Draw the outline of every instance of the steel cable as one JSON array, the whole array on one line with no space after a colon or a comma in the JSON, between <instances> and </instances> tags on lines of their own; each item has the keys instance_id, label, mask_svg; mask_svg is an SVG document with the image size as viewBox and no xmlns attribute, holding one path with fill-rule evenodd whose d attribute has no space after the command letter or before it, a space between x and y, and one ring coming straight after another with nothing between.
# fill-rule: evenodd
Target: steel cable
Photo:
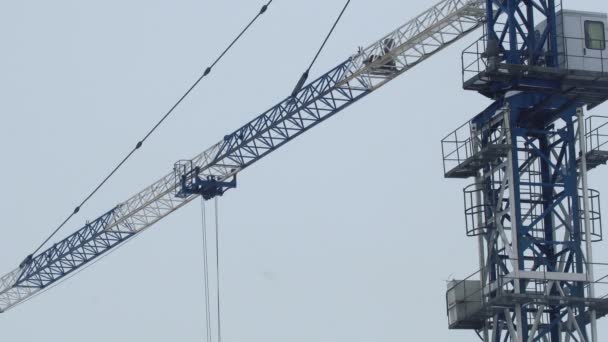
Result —
<instances>
[{"instance_id":1,"label":"steel cable","mask_svg":"<svg viewBox=\"0 0 608 342\"><path fill-rule=\"evenodd\" d=\"M211 327L211 316L209 290L209 273L207 232L205 200L201 196L201 205L202 227L203 256L203 265L204 285L205 307L206 332L207 342L212 342Z\"/></svg>"},{"instance_id":2,"label":"steel cable","mask_svg":"<svg viewBox=\"0 0 608 342\"><path fill-rule=\"evenodd\" d=\"M338 16L330 30L326 36L321 46L314 57L309 66L303 74L294 88L291 94L294 98L302 88L307 79L308 79L311 68L313 67L332 34L343 15L350 4L351 0L347 0L342 10Z\"/></svg>"},{"instance_id":3,"label":"steel cable","mask_svg":"<svg viewBox=\"0 0 608 342\"><path fill-rule=\"evenodd\" d=\"M107 182L131 157L134 153L142 147L144 142L152 135L183 101L212 70L238 41L258 19L262 15L266 12L273 0L270 0L263 6L257 14L240 32L231 42L228 46L202 74L193 84L153 127L142 139L138 141L134 148L122 159L102 181L74 210L32 253L26 257L19 267L23 268L32 261L33 256L61 230L81 209Z\"/></svg>"},{"instance_id":4,"label":"steel cable","mask_svg":"<svg viewBox=\"0 0 608 342\"><path fill-rule=\"evenodd\" d=\"M216 246L216 275L217 297L217 320L218 338L218 342L222 342L221 327L221 319L220 298L221 300L220 291L220 263L219 256L220 258L219 249L219 210L218 208L219 202L217 197L215 197L215 218L215 236L216 242L215 240Z\"/></svg>"}]
</instances>

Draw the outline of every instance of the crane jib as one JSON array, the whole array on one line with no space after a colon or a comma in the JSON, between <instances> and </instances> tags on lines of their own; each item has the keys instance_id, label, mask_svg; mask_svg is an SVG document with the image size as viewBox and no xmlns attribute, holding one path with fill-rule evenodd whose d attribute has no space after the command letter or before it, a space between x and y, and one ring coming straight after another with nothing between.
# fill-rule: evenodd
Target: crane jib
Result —
<instances>
[{"instance_id":1,"label":"crane jib","mask_svg":"<svg viewBox=\"0 0 608 342\"><path fill-rule=\"evenodd\" d=\"M220 195L236 185L235 174L377 89L481 26L485 15L483 0L444 0L368 47L360 50L347 60L299 90L295 96L290 96L192 159L187 161L190 170L175 170L45 251L26 260L21 266L0 278L0 313L24 301L134 236L188 203L199 195L208 198Z\"/></svg>"},{"instance_id":2,"label":"crane jib","mask_svg":"<svg viewBox=\"0 0 608 342\"><path fill-rule=\"evenodd\" d=\"M14 286L24 287L43 288L50 285L60 278L69 274L79 266L100 255L125 240L134 235L134 233L122 231L108 231L105 229L108 225L114 219L115 209L111 210L94 221L88 223L82 228L33 258L22 271Z\"/></svg>"}]
</instances>

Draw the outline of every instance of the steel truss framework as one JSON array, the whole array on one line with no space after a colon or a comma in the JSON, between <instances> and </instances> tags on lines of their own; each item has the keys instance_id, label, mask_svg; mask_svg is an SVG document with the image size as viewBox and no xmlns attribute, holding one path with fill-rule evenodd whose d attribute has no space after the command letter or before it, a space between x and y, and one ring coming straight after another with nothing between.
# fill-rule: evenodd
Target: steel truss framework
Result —
<instances>
[{"instance_id":1,"label":"steel truss framework","mask_svg":"<svg viewBox=\"0 0 608 342\"><path fill-rule=\"evenodd\" d=\"M478 130L474 132L473 149L477 151L487 150L491 145L509 146L502 155L491 155L479 169L468 214L467 222L469 235L477 235L480 249L481 286L483 290L482 325L477 331L484 341L551 342L574 341L597 341L596 321L599 298L595 298L591 242L602 238L594 235L589 208L589 190L586 183L586 168L578 163L580 151L583 166L586 154L584 143L577 143L577 137L585 137L581 108L588 104L583 97L567 94L562 80L550 79L550 74L558 67L556 14L559 7L555 0L486 0L487 42L483 56L486 70L480 70L480 75L490 76L478 87L468 87L494 99L495 103L471 121ZM547 24L537 35L536 26L545 20ZM498 77L505 72L507 77Z\"/></svg>"},{"instance_id":2,"label":"steel truss framework","mask_svg":"<svg viewBox=\"0 0 608 342\"><path fill-rule=\"evenodd\" d=\"M200 171L199 179L212 179L217 182L227 182L240 171L378 88L453 43L481 25L484 19L484 0L443 0L432 8L353 56L302 89L296 95L287 98L191 160L193 167ZM139 233L194 199L198 194L187 195L188 191L182 191L174 173L169 173L158 181L121 204L111 211L25 263L0 279L0 312L14 306Z\"/></svg>"},{"instance_id":3,"label":"steel truss framework","mask_svg":"<svg viewBox=\"0 0 608 342\"><path fill-rule=\"evenodd\" d=\"M490 47L487 51L509 64L524 65L542 65L550 67L558 66L557 53L557 25L556 16L557 8L561 6L561 0L486 0L487 32ZM536 33L536 26L545 19L547 24L542 32Z\"/></svg>"},{"instance_id":4,"label":"steel truss framework","mask_svg":"<svg viewBox=\"0 0 608 342\"><path fill-rule=\"evenodd\" d=\"M476 181L478 207L484 209L477 211L477 223L480 248L481 278L484 291L487 318L480 332L485 341L592 341L588 328L595 299L590 293L593 283L592 267L587 256L593 238L591 228L584 220L584 202L588 197L581 190L577 158L579 150L577 139L579 130L575 108L567 108L553 124L538 128L521 126L522 117L538 99L530 94L522 94L507 99L498 113L487 122L487 116L495 114L495 107L490 107L491 113L484 113L476 118L479 125L484 125L485 129L476 139L475 148L481 150L489 144L507 144L512 147L501 157L487 161Z\"/></svg>"}]
</instances>

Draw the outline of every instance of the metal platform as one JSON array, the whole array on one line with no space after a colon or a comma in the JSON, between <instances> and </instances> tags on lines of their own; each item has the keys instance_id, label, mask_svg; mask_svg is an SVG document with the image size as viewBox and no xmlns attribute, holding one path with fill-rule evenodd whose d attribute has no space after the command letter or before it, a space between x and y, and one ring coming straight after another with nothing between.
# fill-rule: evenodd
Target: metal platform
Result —
<instances>
[{"instance_id":1,"label":"metal platform","mask_svg":"<svg viewBox=\"0 0 608 342\"><path fill-rule=\"evenodd\" d=\"M446 178L464 178L475 177L480 169L486 165L492 163L502 157L505 157L512 146L505 144L500 144L498 145L490 145L485 147L470 157L466 159L456 167L444 173Z\"/></svg>"},{"instance_id":2,"label":"metal platform","mask_svg":"<svg viewBox=\"0 0 608 342\"><path fill-rule=\"evenodd\" d=\"M510 308L515 304L532 304L552 306L582 305L590 309L582 314L584 319L589 319L589 311L595 310L598 318L608 315L608 299L592 298L583 299L570 297L548 296L529 294L522 295L512 294L504 294L499 297L496 297L483 304L479 309L474 312L469 312L467 316L461 320L449 323L449 329L454 330L474 330L481 329L487 320L497 314L503 313L506 308Z\"/></svg>"},{"instance_id":3,"label":"metal platform","mask_svg":"<svg viewBox=\"0 0 608 342\"><path fill-rule=\"evenodd\" d=\"M586 55L579 55L573 51L559 51L557 57L559 67L548 67L541 62L535 65L529 65L528 63L516 64L506 63L506 57L502 53L491 58L492 53L487 53L488 36L485 35L465 49L462 54L462 80L464 89L477 91L486 96L493 99L497 93L503 93L505 89L516 91L543 92L549 94L558 94L564 96L573 101L585 102L590 110L591 109L608 100L608 55L601 52L599 56L593 57ZM597 68L587 69L573 62L590 60ZM557 39L569 42L577 38L560 36Z\"/></svg>"},{"instance_id":4,"label":"metal platform","mask_svg":"<svg viewBox=\"0 0 608 342\"><path fill-rule=\"evenodd\" d=\"M464 81L463 85L464 89L477 91L487 96L493 97L492 90L496 83L517 84L514 90L529 91L555 91L557 86L561 94L573 99L581 100L589 104L588 108L593 108L608 100L608 72L598 72L552 68L535 66L514 65L502 63L494 68L488 68L481 71L472 77Z\"/></svg>"},{"instance_id":5,"label":"metal platform","mask_svg":"<svg viewBox=\"0 0 608 342\"><path fill-rule=\"evenodd\" d=\"M490 165L500 162L500 159L506 157L511 148L510 142L508 136L508 129L504 124L504 114L501 110L497 110L492 119L481 126L471 121L465 123L446 136L441 142L444 171L445 178L467 178L477 176L478 171L484 167Z\"/></svg>"},{"instance_id":6,"label":"metal platform","mask_svg":"<svg viewBox=\"0 0 608 342\"><path fill-rule=\"evenodd\" d=\"M579 314L581 319L589 319L589 311L595 311L598 318L608 315L608 264L595 262L592 266L602 274L596 281L587 281L587 274L579 273L531 271L520 271L518 277L511 274L499 275L497 280L488 285L482 287L479 279L481 271L476 272L464 280L454 280L448 283L448 289L446 293L446 302L449 328L456 330L479 330L497 314L504 314L505 309L509 309L516 305L523 305L531 307L555 307L559 308L572 307L585 307L584 311ZM585 295L546 295L547 288L539 287L537 291L528 288L525 293L514 293L512 283L519 280L528 282L530 284L543 284L552 286L557 283L564 282L575 284L585 284ZM589 290L591 286L595 287L596 295L591 296Z\"/></svg>"},{"instance_id":7,"label":"metal platform","mask_svg":"<svg viewBox=\"0 0 608 342\"><path fill-rule=\"evenodd\" d=\"M585 138L587 151L586 155L587 167L587 171L602 165L606 165L608 162L608 117L604 116L594 115L586 118L585 121Z\"/></svg>"},{"instance_id":8,"label":"metal platform","mask_svg":"<svg viewBox=\"0 0 608 342\"><path fill-rule=\"evenodd\" d=\"M587 169L588 171L593 169L601 165L606 165L608 162L608 151L597 150L593 150L586 153Z\"/></svg>"}]
</instances>

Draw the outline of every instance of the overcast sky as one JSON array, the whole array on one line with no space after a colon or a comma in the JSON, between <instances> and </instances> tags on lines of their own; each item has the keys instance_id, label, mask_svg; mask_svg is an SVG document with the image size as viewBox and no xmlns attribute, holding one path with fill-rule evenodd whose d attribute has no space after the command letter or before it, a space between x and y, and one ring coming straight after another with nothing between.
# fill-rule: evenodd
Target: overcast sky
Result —
<instances>
[{"instance_id":1,"label":"overcast sky","mask_svg":"<svg viewBox=\"0 0 608 342\"><path fill-rule=\"evenodd\" d=\"M472 181L444 180L439 140L491 103L477 93L461 90L460 52L480 36L478 31L241 173L238 188L220 199L220 243L224 341L358 342L435 341L472 341L474 333L448 331L444 299L447 278L463 278L478 269L476 241L465 236L462 189ZM158 119L167 110L263 4L254 0L6 1L0 3L0 114L1 183L0 274L15 268ZM200 206L197 202L178 211L92 267L40 296L0 316L0 333L3 341L105 342L110 341L200 341L203 337ZM175 161L194 156L289 94L344 2L335 0L275 0L268 12L160 130L60 234L67 235L171 170ZM354 1L311 74L321 74L435 3L435 0ZM602 0L568 0L567 7L608 13L608 4ZM589 186L608 193L606 168L593 170ZM596 260L608 262L606 241L596 247ZM608 320L599 321L600 337L608 338ZM605 104L593 112L606 115L608 108ZM603 202L604 213L608 213L608 201Z\"/></svg>"}]
</instances>

